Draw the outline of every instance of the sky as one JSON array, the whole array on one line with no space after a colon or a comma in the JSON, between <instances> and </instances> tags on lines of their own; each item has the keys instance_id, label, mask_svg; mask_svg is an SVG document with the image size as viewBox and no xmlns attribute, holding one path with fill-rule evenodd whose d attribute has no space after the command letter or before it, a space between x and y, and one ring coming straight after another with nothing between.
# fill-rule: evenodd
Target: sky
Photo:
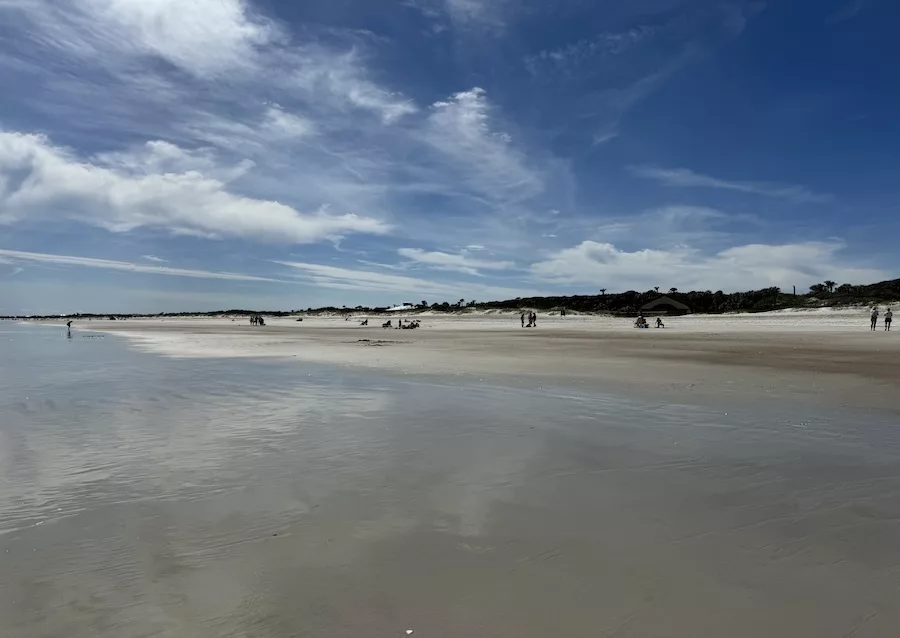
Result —
<instances>
[{"instance_id":1,"label":"sky","mask_svg":"<svg viewBox=\"0 0 900 638\"><path fill-rule=\"evenodd\" d=\"M540 294L584 294L670 288L733 291L775 286L803 291L816 282L867 283L899 277L895 248L900 234L900 83L898 79L900 4L892 0L305 0L0 0L0 313L141 312L243 308L277 309L503 299Z\"/></svg>"}]
</instances>

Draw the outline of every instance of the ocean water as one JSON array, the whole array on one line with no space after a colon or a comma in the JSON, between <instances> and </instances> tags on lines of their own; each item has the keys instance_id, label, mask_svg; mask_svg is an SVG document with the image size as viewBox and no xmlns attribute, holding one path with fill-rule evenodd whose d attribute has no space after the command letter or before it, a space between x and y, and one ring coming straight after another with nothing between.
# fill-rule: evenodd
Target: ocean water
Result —
<instances>
[{"instance_id":1,"label":"ocean water","mask_svg":"<svg viewBox=\"0 0 900 638\"><path fill-rule=\"evenodd\" d=\"M131 350L122 339L0 322L0 637L171 637L392 636L490 636L886 636L900 627L900 430L891 414L836 412L823 407L764 404L731 407L659 403L640 397L591 394L548 385L512 388L434 378L422 381L295 363L237 360L173 360Z\"/></svg>"}]
</instances>

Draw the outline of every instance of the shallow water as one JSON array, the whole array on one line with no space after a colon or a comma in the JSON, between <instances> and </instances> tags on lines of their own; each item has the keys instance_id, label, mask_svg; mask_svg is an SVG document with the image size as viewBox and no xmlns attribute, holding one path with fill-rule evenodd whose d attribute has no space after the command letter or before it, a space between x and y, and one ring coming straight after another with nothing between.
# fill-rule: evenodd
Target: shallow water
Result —
<instances>
[{"instance_id":1,"label":"shallow water","mask_svg":"<svg viewBox=\"0 0 900 638\"><path fill-rule=\"evenodd\" d=\"M507 388L436 381L419 383L328 368L243 360L173 360L131 351L122 340L0 323L0 637L400 636L412 628L415 636L857 636L890 636L900 622L900 434L891 417L769 404L729 408L651 403L624 396L587 395L560 388Z\"/></svg>"}]
</instances>

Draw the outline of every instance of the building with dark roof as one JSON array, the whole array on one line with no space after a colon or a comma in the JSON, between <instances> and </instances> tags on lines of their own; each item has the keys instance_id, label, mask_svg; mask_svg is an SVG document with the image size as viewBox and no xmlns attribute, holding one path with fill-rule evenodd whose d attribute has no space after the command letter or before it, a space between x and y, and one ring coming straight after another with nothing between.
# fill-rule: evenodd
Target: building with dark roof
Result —
<instances>
[{"instance_id":1,"label":"building with dark roof","mask_svg":"<svg viewBox=\"0 0 900 638\"><path fill-rule=\"evenodd\" d=\"M691 308L685 304L667 296L662 296L657 299L641 307L641 312L645 313L673 315L680 315L691 314Z\"/></svg>"}]
</instances>

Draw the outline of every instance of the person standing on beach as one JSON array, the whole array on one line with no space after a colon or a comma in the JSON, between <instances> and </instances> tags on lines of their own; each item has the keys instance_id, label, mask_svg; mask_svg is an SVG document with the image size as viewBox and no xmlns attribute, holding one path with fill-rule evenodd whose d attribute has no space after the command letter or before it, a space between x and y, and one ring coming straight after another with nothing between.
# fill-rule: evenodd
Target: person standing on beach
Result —
<instances>
[{"instance_id":1,"label":"person standing on beach","mask_svg":"<svg viewBox=\"0 0 900 638\"><path fill-rule=\"evenodd\" d=\"M870 317L871 323L871 331L875 331L877 324L879 315L879 311L877 307L873 307Z\"/></svg>"},{"instance_id":2,"label":"person standing on beach","mask_svg":"<svg viewBox=\"0 0 900 638\"><path fill-rule=\"evenodd\" d=\"M66 322L67 328L67 337L71 338L71 327L73 322L70 320Z\"/></svg>"},{"instance_id":3,"label":"person standing on beach","mask_svg":"<svg viewBox=\"0 0 900 638\"><path fill-rule=\"evenodd\" d=\"M885 331L890 331L891 327L892 319L892 311L889 307L885 313L884 317Z\"/></svg>"},{"instance_id":4,"label":"person standing on beach","mask_svg":"<svg viewBox=\"0 0 900 638\"><path fill-rule=\"evenodd\" d=\"M523 311L520 316L521 323L521 327L524 328L525 326L525 314Z\"/></svg>"},{"instance_id":5,"label":"person standing on beach","mask_svg":"<svg viewBox=\"0 0 900 638\"><path fill-rule=\"evenodd\" d=\"M537 327L536 320L537 322L537 316L536 312L532 312L531 314L530 321L532 327Z\"/></svg>"}]
</instances>

